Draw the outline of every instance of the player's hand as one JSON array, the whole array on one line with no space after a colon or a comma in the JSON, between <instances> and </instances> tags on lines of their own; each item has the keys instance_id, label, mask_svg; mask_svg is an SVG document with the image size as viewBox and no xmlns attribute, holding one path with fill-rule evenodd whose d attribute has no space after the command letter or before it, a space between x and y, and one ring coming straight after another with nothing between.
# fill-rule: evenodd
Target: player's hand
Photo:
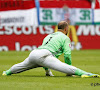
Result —
<instances>
[{"instance_id":1,"label":"player's hand","mask_svg":"<svg viewBox=\"0 0 100 90\"><path fill-rule=\"evenodd\" d=\"M47 70L46 71L46 76L54 76L50 69L49 69Z\"/></svg>"}]
</instances>

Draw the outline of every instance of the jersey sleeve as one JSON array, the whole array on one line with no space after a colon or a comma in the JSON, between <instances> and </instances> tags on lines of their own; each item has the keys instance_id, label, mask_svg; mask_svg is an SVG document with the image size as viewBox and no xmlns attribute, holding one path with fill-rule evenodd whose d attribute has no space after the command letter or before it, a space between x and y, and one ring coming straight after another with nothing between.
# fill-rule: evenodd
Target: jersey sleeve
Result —
<instances>
[{"instance_id":1,"label":"jersey sleeve","mask_svg":"<svg viewBox=\"0 0 100 90\"><path fill-rule=\"evenodd\" d=\"M68 65L72 65L71 56L71 43L69 38L67 37L64 42L63 49L64 57L65 63L70 64Z\"/></svg>"}]
</instances>

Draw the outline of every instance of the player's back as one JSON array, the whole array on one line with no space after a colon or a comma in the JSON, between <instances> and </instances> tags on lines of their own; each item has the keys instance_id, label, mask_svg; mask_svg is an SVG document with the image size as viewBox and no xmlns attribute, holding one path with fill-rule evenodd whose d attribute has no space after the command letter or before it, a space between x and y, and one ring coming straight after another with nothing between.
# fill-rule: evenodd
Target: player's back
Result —
<instances>
[{"instance_id":1,"label":"player's back","mask_svg":"<svg viewBox=\"0 0 100 90\"><path fill-rule=\"evenodd\" d=\"M50 51L51 52L56 55L56 54L64 52L63 51L63 46L65 41L67 37L66 35L61 32L56 32L54 33L49 35L45 37L41 46L37 48L40 49L46 49Z\"/></svg>"}]
</instances>

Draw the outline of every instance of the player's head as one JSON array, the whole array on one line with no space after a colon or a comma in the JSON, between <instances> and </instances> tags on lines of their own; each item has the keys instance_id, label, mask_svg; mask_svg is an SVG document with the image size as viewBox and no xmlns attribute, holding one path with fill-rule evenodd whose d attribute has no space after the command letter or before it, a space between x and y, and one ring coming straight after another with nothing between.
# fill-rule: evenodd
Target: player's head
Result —
<instances>
[{"instance_id":1,"label":"player's head","mask_svg":"<svg viewBox=\"0 0 100 90\"><path fill-rule=\"evenodd\" d=\"M65 34L67 35L68 33L68 23L66 21L62 21L58 23L58 32L60 30L61 31Z\"/></svg>"}]
</instances>

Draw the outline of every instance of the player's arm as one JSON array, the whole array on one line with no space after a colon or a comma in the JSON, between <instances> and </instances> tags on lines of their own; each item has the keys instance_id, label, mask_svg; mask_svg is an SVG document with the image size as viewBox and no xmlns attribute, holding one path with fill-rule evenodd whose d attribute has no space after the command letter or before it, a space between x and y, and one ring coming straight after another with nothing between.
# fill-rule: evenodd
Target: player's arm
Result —
<instances>
[{"instance_id":1,"label":"player's arm","mask_svg":"<svg viewBox=\"0 0 100 90\"><path fill-rule=\"evenodd\" d=\"M68 55L64 56L65 63L70 64L68 65L72 65L71 56L72 55Z\"/></svg>"},{"instance_id":2,"label":"player's arm","mask_svg":"<svg viewBox=\"0 0 100 90\"><path fill-rule=\"evenodd\" d=\"M67 38L64 43L63 49L64 55L64 59L65 63L70 64L68 65L72 65L71 56L71 45L70 40L71 39Z\"/></svg>"}]
</instances>

